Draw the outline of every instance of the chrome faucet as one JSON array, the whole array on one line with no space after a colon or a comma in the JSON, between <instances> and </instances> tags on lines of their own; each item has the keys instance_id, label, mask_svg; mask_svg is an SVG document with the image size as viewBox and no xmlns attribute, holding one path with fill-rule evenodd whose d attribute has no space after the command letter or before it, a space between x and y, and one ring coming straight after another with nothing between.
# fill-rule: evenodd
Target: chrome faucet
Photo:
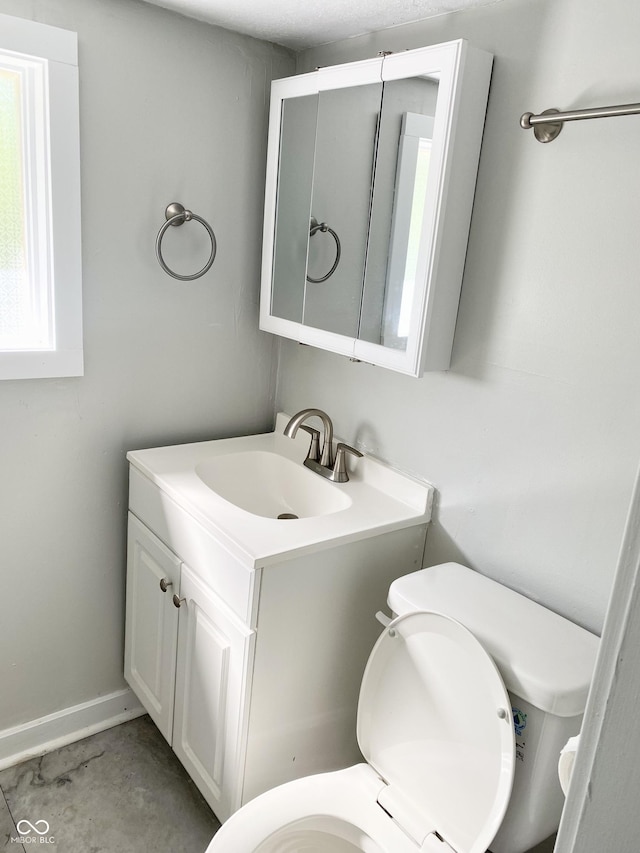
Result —
<instances>
[{"instance_id":1,"label":"chrome faucet","mask_svg":"<svg viewBox=\"0 0 640 853\"><path fill-rule=\"evenodd\" d=\"M333 452L333 425L331 419L324 411L313 408L307 408L299 412L291 418L284 430L284 435L290 438L294 438L300 428L311 435L311 442L308 454L303 464L320 475L334 482L347 482L349 478L345 461L346 453L350 453L358 457L363 457L362 453L354 448L342 443L338 443L335 459ZM308 426L303 422L312 417L318 417L322 422L324 430L322 449L320 450L320 431Z\"/></svg>"}]
</instances>

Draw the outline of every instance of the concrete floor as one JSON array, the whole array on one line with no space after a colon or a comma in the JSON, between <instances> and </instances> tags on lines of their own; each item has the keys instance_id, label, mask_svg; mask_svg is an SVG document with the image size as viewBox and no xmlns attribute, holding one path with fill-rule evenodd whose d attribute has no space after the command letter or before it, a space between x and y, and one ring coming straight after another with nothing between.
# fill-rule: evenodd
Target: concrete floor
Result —
<instances>
[{"instance_id":1,"label":"concrete floor","mask_svg":"<svg viewBox=\"0 0 640 853\"><path fill-rule=\"evenodd\" d=\"M149 717L145 716L0 772L0 853L28 853L38 843L38 848L66 853L203 853L220 824ZM530 853L552 853L555 839L550 839ZM11 840L25 836L25 844Z\"/></svg>"},{"instance_id":2,"label":"concrete floor","mask_svg":"<svg viewBox=\"0 0 640 853\"><path fill-rule=\"evenodd\" d=\"M66 853L184 853L203 853L220 824L164 739L150 720L145 716L62 748L57 751L0 772L0 853L23 853L36 848ZM30 839L23 844L10 840L19 837L15 825L21 829L20 835ZM36 829L31 831L23 821L29 821Z\"/></svg>"}]
</instances>

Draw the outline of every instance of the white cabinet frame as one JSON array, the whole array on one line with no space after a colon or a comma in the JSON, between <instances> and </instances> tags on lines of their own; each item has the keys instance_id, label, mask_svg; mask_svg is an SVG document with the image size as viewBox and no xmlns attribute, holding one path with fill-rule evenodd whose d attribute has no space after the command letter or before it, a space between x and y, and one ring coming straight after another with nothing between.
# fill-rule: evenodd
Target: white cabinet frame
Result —
<instances>
[{"instance_id":1,"label":"white cabinet frame","mask_svg":"<svg viewBox=\"0 0 640 853\"><path fill-rule=\"evenodd\" d=\"M371 60L323 68L315 72L272 82L265 197L260 325L263 330L304 343L415 376L421 375L424 370L446 370L450 363L466 250L493 58L462 39ZM406 350L397 350L274 316L271 311L281 121L285 99L331 89L362 85L419 76L438 81L430 170L417 279L423 286L416 287Z\"/></svg>"}]
</instances>

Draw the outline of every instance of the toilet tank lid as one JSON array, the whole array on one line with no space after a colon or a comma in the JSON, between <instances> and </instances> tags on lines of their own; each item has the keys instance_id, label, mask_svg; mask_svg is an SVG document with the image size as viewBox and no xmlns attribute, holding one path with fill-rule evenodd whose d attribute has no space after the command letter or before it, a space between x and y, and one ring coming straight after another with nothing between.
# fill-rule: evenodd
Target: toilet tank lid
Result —
<instances>
[{"instance_id":1,"label":"toilet tank lid","mask_svg":"<svg viewBox=\"0 0 640 853\"><path fill-rule=\"evenodd\" d=\"M465 625L478 639L496 662L508 690L543 711L562 717L578 716L584 712L600 638L552 611L499 583L457 563L446 563L406 575L393 582L389 590L388 605L396 615L421 610L437 611L450 616Z\"/></svg>"}]
</instances>

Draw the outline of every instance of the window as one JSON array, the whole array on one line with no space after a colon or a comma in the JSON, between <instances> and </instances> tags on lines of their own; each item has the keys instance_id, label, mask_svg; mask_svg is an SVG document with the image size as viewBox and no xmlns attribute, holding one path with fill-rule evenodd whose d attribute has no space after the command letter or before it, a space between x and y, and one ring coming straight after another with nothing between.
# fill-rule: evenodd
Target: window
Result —
<instances>
[{"instance_id":1,"label":"window","mask_svg":"<svg viewBox=\"0 0 640 853\"><path fill-rule=\"evenodd\" d=\"M79 163L77 38L76 33L0 14L0 379L76 376L83 374L81 310L80 194Z\"/></svg>"}]
</instances>

